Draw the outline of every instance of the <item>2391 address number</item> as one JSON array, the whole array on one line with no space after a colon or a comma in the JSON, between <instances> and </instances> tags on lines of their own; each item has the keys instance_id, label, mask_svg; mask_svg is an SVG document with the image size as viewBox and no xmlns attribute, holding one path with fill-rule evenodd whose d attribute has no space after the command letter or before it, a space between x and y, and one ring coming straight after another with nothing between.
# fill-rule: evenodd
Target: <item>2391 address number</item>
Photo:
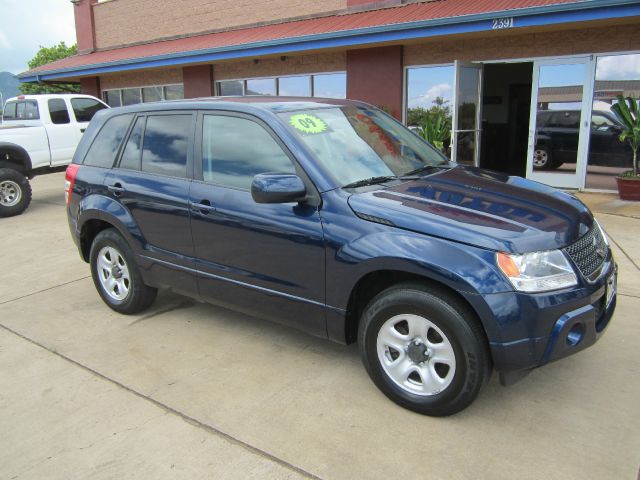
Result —
<instances>
[{"instance_id":1,"label":"2391 address number","mask_svg":"<svg viewBox=\"0 0 640 480\"><path fill-rule=\"evenodd\" d=\"M492 20L492 29L495 30L506 29L515 27L514 26L514 18L512 17L506 17L502 18L497 18Z\"/></svg>"}]
</instances>

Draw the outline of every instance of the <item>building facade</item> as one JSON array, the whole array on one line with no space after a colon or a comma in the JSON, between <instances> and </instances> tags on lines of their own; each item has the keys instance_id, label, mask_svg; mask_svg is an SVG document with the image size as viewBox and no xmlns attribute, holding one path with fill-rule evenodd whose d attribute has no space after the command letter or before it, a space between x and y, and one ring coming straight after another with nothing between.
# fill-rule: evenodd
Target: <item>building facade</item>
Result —
<instances>
[{"instance_id":1,"label":"building facade","mask_svg":"<svg viewBox=\"0 0 640 480\"><path fill-rule=\"evenodd\" d=\"M151 0L75 0L78 55L21 74L22 82L79 82L83 92L99 96L112 106L148 101L218 95L274 95L333 97L363 100L380 107L406 124L420 126L441 116L452 129L442 149L456 161L523 176L562 188L606 190L615 189L614 175L630 167L631 149L617 140L618 124L609 110L618 95L640 95L640 2L627 0L455 0L408 1L330 0L321 3L308 0L228 0L155 2Z\"/></svg>"}]
</instances>

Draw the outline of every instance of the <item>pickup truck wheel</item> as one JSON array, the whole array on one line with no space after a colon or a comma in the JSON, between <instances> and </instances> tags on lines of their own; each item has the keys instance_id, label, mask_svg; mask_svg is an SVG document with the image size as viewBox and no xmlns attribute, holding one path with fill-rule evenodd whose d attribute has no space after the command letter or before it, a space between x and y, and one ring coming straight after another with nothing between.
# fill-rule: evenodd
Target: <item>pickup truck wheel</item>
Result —
<instances>
[{"instance_id":1,"label":"pickup truck wheel","mask_svg":"<svg viewBox=\"0 0 640 480\"><path fill-rule=\"evenodd\" d=\"M99 233L94 240L91 247L90 256L91 271L94 283L103 301L112 309L124 314L133 314L145 310L154 302L158 290L145 285L139 270L134 260L133 252L127 243L115 229L106 229Z\"/></svg>"},{"instance_id":2,"label":"pickup truck wheel","mask_svg":"<svg viewBox=\"0 0 640 480\"><path fill-rule=\"evenodd\" d=\"M16 170L9 168L0 168L0 217L8 217L20 214L27 208L31 201L32 195L31 187L27 178L22 174Z\"/></svg>"},{"instance_id":3,"label":"pickup truck wheel","mask_svg":"<svg viewBox=\"0 0 640 480\"><path fill-rule=\"evenodd\" d=\"M384 291L375 297L366 308L359 326L359 348L364 365L373 381L384 394L399 405L422 414L434 416L446 416L460 411L472 403L488 380L491 373L491 363L486 339L481 328L471 312L454 297L419 284L402 284Z\"/></svg>"}]
</instances>

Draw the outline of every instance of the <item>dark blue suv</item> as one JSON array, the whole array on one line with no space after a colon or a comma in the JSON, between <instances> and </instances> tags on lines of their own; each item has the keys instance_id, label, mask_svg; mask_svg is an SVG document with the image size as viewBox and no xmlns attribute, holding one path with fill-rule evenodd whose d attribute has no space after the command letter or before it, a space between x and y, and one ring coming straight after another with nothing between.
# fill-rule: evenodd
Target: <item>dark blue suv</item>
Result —
<instances>
[{"instance_id":1,"label":"dark blue suv","mask_svg":"<svg viewBox=\"0 0 640 480\"><path fill-rule=\"evenodd\" d=\"M360 102L312 99L256 97L190 100L133 106L98 112L86 132L65 177L69 227L83 259L89 263L97 290L108 307L129 315L149 307L160 288L286 324L341 343L358 342L364 364L373 381L390 399L407 408L430 415L450 415L471 404L495 368L506 385L532 369L592 345L607 326L616 304L616 268L606 236L586 206L572 195L526 180L450 163L438 151L382 111Z\"/></svg>"}]
</instances>

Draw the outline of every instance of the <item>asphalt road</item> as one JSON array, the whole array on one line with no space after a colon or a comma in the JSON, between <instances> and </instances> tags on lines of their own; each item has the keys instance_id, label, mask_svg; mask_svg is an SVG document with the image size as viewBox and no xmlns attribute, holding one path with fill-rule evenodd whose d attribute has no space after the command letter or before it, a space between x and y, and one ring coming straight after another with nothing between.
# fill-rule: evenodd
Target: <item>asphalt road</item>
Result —
<instances>
[{"instance_id":1,"label":"asphalt road","mask_svg":"<svg viewBox=\"0 0 640 480\"><path fill-rule=\"evenodd\" d=\"M102 303L69 235L62 197L63 173L34 178L34 202L24 215L0 221L0 479L128 478L240 478L413 479L636 479L640 462L640 273L640 219L604 213L598 216L612 237L620 269L618 311L606 334L593 348L538 370L513 387L501 388L495 375L474 405L454 417L435 419L408 412L387 400L368 379L354 346L344 347L243 315L162 292L152 310L133 317L115 314Z\"/></svg>"}]
</instances>

